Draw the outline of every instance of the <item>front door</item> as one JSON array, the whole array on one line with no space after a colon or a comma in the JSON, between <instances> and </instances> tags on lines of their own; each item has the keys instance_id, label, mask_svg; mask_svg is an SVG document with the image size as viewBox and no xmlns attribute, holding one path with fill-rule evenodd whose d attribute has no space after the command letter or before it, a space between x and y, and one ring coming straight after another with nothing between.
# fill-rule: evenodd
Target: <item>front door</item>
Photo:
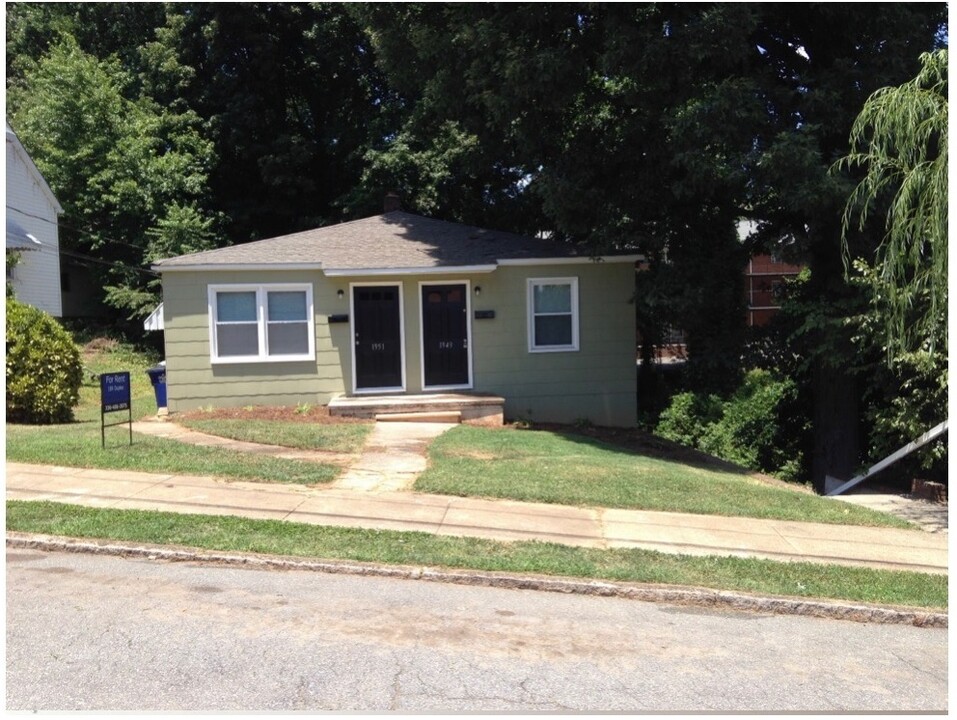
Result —
<instances>
[{"instance_id":1,"label":"front door","mask_svg":"<svg viewBox=\"0 0 957 720\"><path fill-rule=\"evenodd\" d=\"M402 366L400 287L396 285L377 286L353 286L353 319L355 374L355 390L390 389L403 389Z\"/></svg>"},{"instance_id":2,"label":"front door","mask_svg":"<svg viewBox=\"0 0 957 720\"><path fill-rule=\"evenodd\" d=\"M425 285L421 288L422 300L423 366L425 387L466 387L470 386L469 369L467 285L463 284Z\"/></svg>"}]
</instances>

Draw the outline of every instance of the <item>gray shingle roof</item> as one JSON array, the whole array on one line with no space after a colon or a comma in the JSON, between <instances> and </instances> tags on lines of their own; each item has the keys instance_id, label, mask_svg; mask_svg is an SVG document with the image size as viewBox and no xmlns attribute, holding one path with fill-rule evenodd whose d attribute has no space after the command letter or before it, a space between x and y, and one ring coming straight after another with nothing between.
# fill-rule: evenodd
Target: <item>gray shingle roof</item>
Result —
<instances>
[{"instance_id":1,"label":"gray shingle roof","mask_svg":"<svg viewBox=\"0 0 957 720\"><path fill-rule=\"evenodd\" d=\"M320 265L325 270L378 270L493 265L499 260L573 257L580 254L572 246L563 246L540 239L427 218L402 211L394 211L363 219L239 245L160 260L153 266L160 270L195 266L288 265Z\"/></svg>"}]
</instances>

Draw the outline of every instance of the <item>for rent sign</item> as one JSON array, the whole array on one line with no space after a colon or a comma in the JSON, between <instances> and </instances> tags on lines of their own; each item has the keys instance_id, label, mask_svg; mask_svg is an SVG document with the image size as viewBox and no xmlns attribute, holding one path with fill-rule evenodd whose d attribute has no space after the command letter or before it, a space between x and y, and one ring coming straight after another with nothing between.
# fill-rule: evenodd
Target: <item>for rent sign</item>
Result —
<instances>
[{"instance_id":1,"label":"for rent sign","mask_svg":"<svg viewBox=\"0 0 957 720\"><path fill-rule=\"evenodd\" d=\"M130 442L132 446L132 427L130 373L126 372L106 373L100 375L101 401L101 446L105 448L105 428L115 425L130 423ZM120 411L128 411L128 419L119 423L105 424L106 413Z\"/></svg>"},{"instance_id":2,"label":"for rent sign","mask_svg":"<svg viewBox=\"0 0 957 720\"><path fill-rule=\"evenodd\" d=\"M101 405L103 413L130 409L131 400L130 389L130 372L121 372L100 375L101 393Z\"/></svg>"}]
</instances>

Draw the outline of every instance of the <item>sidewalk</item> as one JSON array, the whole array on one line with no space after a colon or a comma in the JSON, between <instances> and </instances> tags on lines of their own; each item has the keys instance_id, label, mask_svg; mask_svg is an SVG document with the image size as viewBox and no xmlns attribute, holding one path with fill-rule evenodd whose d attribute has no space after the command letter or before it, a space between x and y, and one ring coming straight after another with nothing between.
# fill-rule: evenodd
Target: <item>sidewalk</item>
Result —
<instances>
[{"instance_id":1,"label":"sidewalk","mask_svg":"<svg viewBox=\"0 0 957 720\"><path fill-rule=\"evenodd\" d=\"M6 499L55 501L102 508L158 510L191 514L230 515L322 525L428 532L439 535L489 538L500 540L533 540L596 548L636 547L677 554L754 557L947 574L947 534L907 530L615 509L588 508L388 491L375 493L339 487L319 488L245 482L229 482L214 478L6 463Z\"/></svg>"}]
</instances>

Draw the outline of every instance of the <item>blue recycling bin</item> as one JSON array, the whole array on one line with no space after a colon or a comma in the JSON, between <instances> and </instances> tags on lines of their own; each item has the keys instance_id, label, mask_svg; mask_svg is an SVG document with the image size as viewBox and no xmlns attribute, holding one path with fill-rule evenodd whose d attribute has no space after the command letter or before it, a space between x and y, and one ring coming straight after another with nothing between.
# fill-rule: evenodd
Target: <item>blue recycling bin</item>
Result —
<instances>
[{"instance_id":1,"label":"blue recycling bin","mask_svg":"<svg viewBox=\"0 0 957 720\"><path fill-rule=\"evenodd\" d=\"M158 409L166 407L167 405L166 368L163 366L158 366L146 370L149 376L154 390L156 402Z\"/></svg>"}]
</instances>

